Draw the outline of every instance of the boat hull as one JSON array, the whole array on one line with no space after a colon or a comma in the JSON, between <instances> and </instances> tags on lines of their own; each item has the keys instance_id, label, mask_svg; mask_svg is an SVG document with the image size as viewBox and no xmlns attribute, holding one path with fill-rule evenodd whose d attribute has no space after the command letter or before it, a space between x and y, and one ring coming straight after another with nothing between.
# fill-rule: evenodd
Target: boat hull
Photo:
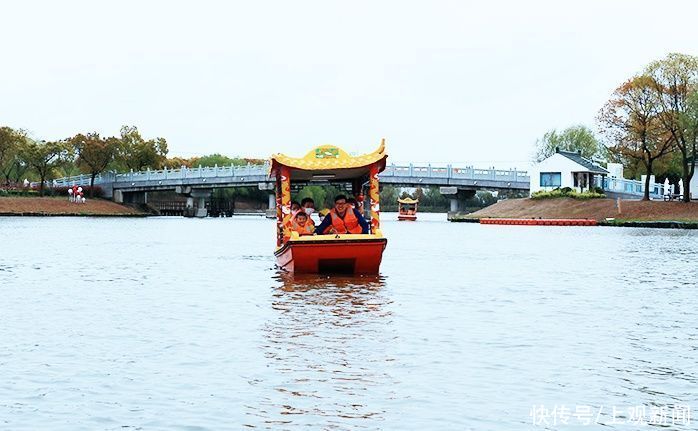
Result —
<instances>
[{"instance_id":1,"label":"boat hull","mask_svg":"<svg viewBox=\"0 0 698 431\"><path fill-rule=\"evenodd\" d=\"M401 221L415 221L417 220L417 216L415 215L405 215L401 214L399 215L398 216L398 220Z\"/></svg>"},{"instance_id":2,"label":"boat hull","mask_svg":"<svg viewBox=\"0 0 698 431\"><path fill-rule=\"evenodd\" d=\"M327 239L318 239L312 236L312 240L289 240L275 252L278 266L283 270L294 273L325 273L348 274L378 274L383 252L387 243L387 239L382 237L376 238L349 238L331 237Z\"/></svg>"}]
</instances>

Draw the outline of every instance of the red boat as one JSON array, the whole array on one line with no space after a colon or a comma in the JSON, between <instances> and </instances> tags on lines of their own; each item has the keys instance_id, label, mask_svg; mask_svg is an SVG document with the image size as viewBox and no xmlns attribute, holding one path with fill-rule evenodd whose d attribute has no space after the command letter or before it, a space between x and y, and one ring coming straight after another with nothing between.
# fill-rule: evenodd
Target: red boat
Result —
<instances>
[{"instance_id":1,"label":"red boat","mask_svg":"<svg viewBox=\"0 0 698 431\"><path fill-rule=\"evenodd\" d=\"M352 156L336 146L324 145L314 149L301 158L294 158L279 154L272 155L270 175L276 179L277 218L277 248L275 252L278 266L285 271L299 273L377 274L387 242L380 228L380 211L378 174L385 169L386 161L385 146L383 140L378 149L372 153L356 156ZM298 189L306 185L331 185L337 188L344 189L356 198L360 205L368 210L363 212L371 228L368 234L350 234L300 235L291 229L291 188ZM368 201L364 203L364 188L368 189Z\"/></svg>"},{"instance_id":2,"label":"red boat","mask_svg":"<svg viewBox=\"0 0 698 431\"><path fill-rule=\"evenodd\" d=\"M418 200L407 197L408 198L398 199L398 220L403 221L417 221L417 215Z\"/></svg>"}]
</instances>

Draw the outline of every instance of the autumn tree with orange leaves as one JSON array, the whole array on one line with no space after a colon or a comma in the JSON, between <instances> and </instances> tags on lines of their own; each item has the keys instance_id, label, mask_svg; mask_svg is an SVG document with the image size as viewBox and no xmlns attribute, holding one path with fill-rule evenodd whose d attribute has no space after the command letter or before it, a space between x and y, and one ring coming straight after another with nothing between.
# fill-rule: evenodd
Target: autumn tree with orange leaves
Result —
<instances>
[{"instance_id":1,"label":"autumn tree with orange leaves","mask_svg":"<svg viewBox=\"0 0 698 431\"><path fill-rule=\"evenodd\" d=\"M656 161L670 153L675 147L675 140L672 134L665 129L662 117L664 113L658 99L655 80L649 75L640 75L629 80L615 90L611 98L601 110L598 118L602 133L612 142L608 150L624 159L641 162L645 166L646 174L643 200L649 200L650 184L650 177L653 173L653 166Z\"/></svg>"}]
</instances>

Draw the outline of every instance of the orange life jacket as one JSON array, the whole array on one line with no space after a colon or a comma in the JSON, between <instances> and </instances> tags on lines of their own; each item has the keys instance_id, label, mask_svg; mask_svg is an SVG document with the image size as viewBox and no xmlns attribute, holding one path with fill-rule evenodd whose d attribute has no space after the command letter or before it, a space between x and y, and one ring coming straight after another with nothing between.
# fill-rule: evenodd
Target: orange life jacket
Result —
<instances>
[{"instance_id":1,"label":"orange life jacket","mask_svg":"<svg viewBox=\"0 0 698 431\"><path fill-rule=\"evenodd\" d=\"M345 212L343 219L337 214L335 209L332 209L328 214L331 218L332 224L326 229L324 233L330 233L331 230L338 234L344 234L348 233L357 234L361 234L363 230L351 207L348 207Z\"/></svg>"},{"instance_id":2,"label":"orange life jacket","mask_svg":"<svg viewBox=\"0 0 698 431\"><path fill-rule=\"evenodd\" d=\"M312 222L311 222L309 218L308 220L304 226L300 226L295 220L292 223L292 227L291 225L292 230L298 232L300 236L307 235L312 235L314 232L314 226Z\"/></svg>"},{"instance_id":3,"label":"orange life jacket","mask_svg":"<svg viewBox=\"0 0 698 431\"><path fill-rule=\"evenodd\" d=\"M313 227L314 229L315 223L311 217L310 215L307 217L306 226L309 225Z\"/></svg>"}]
</instances>

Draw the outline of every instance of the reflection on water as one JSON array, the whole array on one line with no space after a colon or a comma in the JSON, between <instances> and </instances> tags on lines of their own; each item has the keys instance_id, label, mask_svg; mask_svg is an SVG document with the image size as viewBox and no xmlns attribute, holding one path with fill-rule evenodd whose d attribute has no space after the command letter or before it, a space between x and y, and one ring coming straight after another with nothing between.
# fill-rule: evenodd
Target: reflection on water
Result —
<instances>
[{"instance_id":1,"label":"reflection on water","mask_svg":"<svg viewBox=\"0 0 698 431\"><path fill-rule=\"evenodd\" d=\"M279 424L285 424L284 429L372 429L383 420L385 401L397 396L391 391L397 383L390 373L391 364L395 359L386 347L395 341L390 312L385 309L391 300L384 294L385 280L381 277L344 277L298 276L280 274L273 278L271 309L275 312L260 329L264 337L262 347L269 371L249 384L273 388L265 393L264 398L246 406L251 419L247 425L274 428Z\"/></svg>"}]
</instances>

